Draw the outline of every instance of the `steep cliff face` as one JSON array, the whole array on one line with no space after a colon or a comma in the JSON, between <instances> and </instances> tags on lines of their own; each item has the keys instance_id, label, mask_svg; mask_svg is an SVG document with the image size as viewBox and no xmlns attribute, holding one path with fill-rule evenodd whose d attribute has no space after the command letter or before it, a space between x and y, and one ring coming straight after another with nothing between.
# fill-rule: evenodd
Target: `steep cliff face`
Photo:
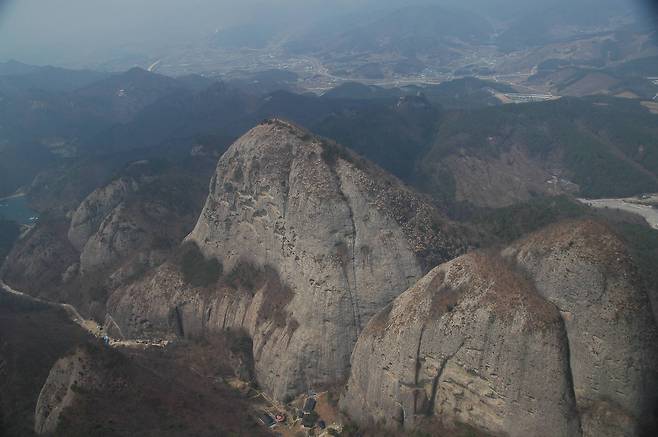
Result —
<instances>
[{"instance_id":1,"label":"steep cliff face","mask_svg":"<svg viewBox=\"0 0 658 437\"><path fill-rule=\"evenodd\" d=\"M220 334L228 330L248 333L252 339L256 376L260 384L268 388L282 377L278 369L299 364L294 361L297 357L289 355L290 340L301 324L286 308L292 296L290 289L282 284L276 272L270 268L259 269L252 265L241 264L232 271L207 286L196 286L187 282L177 263L166 263L140 280L113 293L109 300L106 328L113 336L132 338L172 338L176 337L197 338L207 335ZM291 390L302 387L305 381L288 380Z\"/></svg>"},{"instance_id":2,"label":"steep cliff face","mask_svg":"<svg viewBox=\"0 0 658 437\"><path fill-rule=\"evenodd\" d=\"M584 434L591 436L636 435L654 419L658 384L658 337L649 299L623 242L606 226L593 221L578 221L552 226L511 246L504 254L515 261L534 278L538 292L559 308L566 325L569 344L571 368L578 407L583 425Z\"/></svg>"},{"instance_id":3,"label":"steep cliff face","mask_svg":"<svg viewBox=\"0 0 658 437\"><path fill-rule=\"evenodd\" d=\"M35 425L35 433L39 435L49 435L55 432L59 424L61 415L65 408L69 407L73 404L77 391L99 385L98 377L93 369L93 365L87 354L82 349L78 349L73 354L62 358L54 364L40 393L36 404L34 421Z\"/></svg>"},{"instance_id":4,"label":"steep cliff face","mask_svg":"<svg viewBox=\"0 0 658 437\"><path fill-rule=\"evenodd\" d=\"M353 354L351 376L341 406L361 423L375 422L390 427L414 428L429 418L435 418L447 426L463 423L493 435L528 436L579 435L579 425L569 373L569 357L564 326L557 309L538 295L529 281L514 271L496 254L472 253L437 267L371 321L360 337Z\"/></svg>"},{"instance_id":5,"label":"steep cliff face","mask_svg":"<svg viewBox=\"0 0 658 437\"><path fill-rule=\"evenodd\" d=\"M63 301L76 306L81 313L101 321L105 315L105 303L110 292L164 262L169 254L193 228L207 194L207 169L198 170L196 175L185 163L178 166L162 159L140 160L129 164L112 181L90 193L71 213L70 221L47 214L35 227L18 240L3 266L0 274L9 285L26 293L55 301Z\"/></svg>"},{"instance_id":6,"label":"steep cliff face","mask_svg":"<svg viewBox=\"0 0 658 437\"><path fill-rule=\"evenodd\" d=\"M261 385L277 397L281 398L309 387L338 381L347 376L350 355L358 334L372 316L423 275L429 267L463 252L467 245L463 229L448 222L420 197L403 186L398 180L339 146L317 138L286 122L270 121L257 126L235 143L220 160L204 210L187 241L196 244L205 257L217 259L228 273L243 271L245 266L275 277L276 290L271 289L272 281L265 281L261 291L249 285L238 287L249 293L218 291L219 285L213 285L210 298L212 310L203 305L188 303L201 300L198 290L183 298L184 287L163 285L157 277L167 276L165 266L151 280L152 298L141 298L144 287L139 284L119 292L111 299L112 315L116 321L144 318L144 325L166 321L172 309L184 320L196 320L217 327L238 325L247 328L253 337L257 376ZM285 309L280 311L267 311L277 302ZM227 314L227 323L219 314Z\"/></svg>"},{"instance_id":7,"label":"steep cliff face","mask_svg":"<svg viewBox=\"0 0 658 437\"><path fill-rule=\"evenodd\" d=\"M78 255L75 249L66 238L66 231L67 223L60 220L44 220L40 222L17 242L0 270L0 274L5 282L15 288L29 293L33 295L59 301L66 296L54 286L61 283L62 277L69 266L75 263Z\"/></svg>"},{"instance_id":8,"label":"steep cliff face","mask_svg":"<svg viewBox=\"0 0 658 437\"><path fill-rule=\"evenodd\" d=\"M86 198L78 207L73 214L68 234L69 241L78 251L82 252L87 242L98 230L106 216L121 203L129 192L137 190L136 183L126 178L120 178L113 181L104 187L97 189Z\"/></svg>"},{"instance_id":9,"label":"steep cliff face","mask_svg":"<svg viewBox=\"0 0 658 437\"><path fill-rule=\"evenodd\" d=\"M67 238L80 253L80 271L82 275L101 269L120 269L113 275L117 280L130 275L138 264L142 269L154 266L148 259L179 241L193 227L197 204L201 204L203 190L196 187L187 175L168 174L167 169L160 169L157 162L141 161L132 164L125 170L123 175L91 193L80 205L73 214Z\"/></svg>"},{"instance_id":10,"label":"steep cliff face","mask_svg":"<svg viewBox=\"0 0 658 437\"><path fill-rule=\"evenodd\" d=\"M655 430L656 386L658 382L656 328L647 297L622 241L604 225L591 221L574 221L551 226L503 250L502 255L469 254L438 267L373 318L359 338L352 357L352 368L347 390L341 401L348 413L363 423L382 421L389 427L415 427L429 416L445 424L463 423L493 435L600 436L639 436Z\"/></svg>"}]
</instances>

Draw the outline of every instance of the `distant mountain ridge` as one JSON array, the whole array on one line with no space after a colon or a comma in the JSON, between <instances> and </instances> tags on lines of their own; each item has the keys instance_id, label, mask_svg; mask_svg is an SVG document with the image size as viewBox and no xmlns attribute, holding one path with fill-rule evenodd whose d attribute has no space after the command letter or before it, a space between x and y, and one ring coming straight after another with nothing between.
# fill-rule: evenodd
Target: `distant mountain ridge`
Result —
<instances>
[{"instance_id":1,"label":"distant mountain ridge","mask_svg":"<svg viewBox=\"0 0 658 437\"><path fill-rule=\"evenodd\" d=\"M73 70L49 66L36 66L24 64L16 61L8 61L0 64L0 94L4 93L11 94L23 92L36 89L51 92L68 92L73 91L110 76L110 73L99 72L88 70Z\"/></svg>"},{"instance_id":2,"label":"distant mountain ridge","mask_svg":"<svg viewBox=\"0 0 658 437\"><path fill-rule=\"evenodd\" d=\"M0 270L0 279L31 295L72 304L116 339L178 339L162 351L164 363L185 344L205 354L184 355L158 366L161 375L189 368L190 363L209 363L208 373L194 380L194 389L175 392L188 405L225 405L227 383L245 390L256 381L265 393L284 403L309 390L329 390L360 428L374 437L401 430L473 434L618 436L620 428L633 437L653 425L655 329L655 284L658 235L639 218L613 211L593 211L573 197L628 195L656 189L658 149L656 117L636 100L602 96L503 106L500 95L514 90L495 82L466 78L435 85L388 88L349 83L321 96L220 82L204 77L168 78L142 70L130 70L71 92L31 91L0 101L3 123L0 165L11 184L23 183L40 220L17 241ZM71 389L79 403L64 414L63 430L96 427L96 416L85 409L102 399L105 411L123 411L112 393L128 396L149 411L131 384L109 394L88 379L105 360L83 355L89 363L78 388L69 381L81 368L68 365L81 355L59 357L38 405L60 405L52 390ZM192 425L233 421L204 409ZM141 429L124 416L115 415L116 429ZM158 376L152 402L167 399ZM289 82L295 77L266 71L264 78ZM228 369L217 372L217 354L228 355ZM34 407L24 408L30 418L5 421L30 426ZM212 347L227 335L240 343L221 344L220 353ZM32 313L20 323L35 324L44 319ZM12 396L23 389L15 383L5 390ZM40 424L51 408L37 408ZM262 409L245 393L244 404ZM158 362L131 354L123 369L134 359ZM40 165L22 168L24 161Z\"/></svg>"},{"instance_id":3,"label":"distant mountain ridge","mask_svg":"<svg viewBox=\"0 0 658 437\"><path fill-rule=\"evenodd\" d=\"M0 129L0 152L5 155L7 195L29 182L44 167L42 163L121 154L138 159L164 153L169 156L189 155L191 148L198 147L221 154L231 142L260 120L271 117L287 118L327 137L349 144L357 151L398 176L425 189L439 200L482 202L468 195L470 185L482 183L476 171L464 172L467 161L483 172L499 171L527 182L511 189L503 179L485 184L492 189L504 191L498 207L543 193L579 193L590 196L621 196L655 190L653 116L635 100L592 98L582 100L572 99L518 106L502 105L499 96L516 90L506 85L468 77L435 85L386 88L347 82L321 96L297 94L286 89L262 94L242 83L237 86L205 77L170 78L134 68L126 73L109 76L72 92L50 92L34 89L5 97L0 106L4 122ZM268 71L264 78L289 81L295 77ZM587 164L595 155L601 165L588 168ZM607 176L613 168L618 170L615 182ZM497 153L517 155L500 158ZM535 161L550 158L550 164ZM609 122L600 123L592 114Z\"/></svg>"},{"instance_id":4,"label":"distant mountain ridge","mask_svg":"<svg viewBox=\"0 0 658 437\"><path fill-rule=\"evenodd\" d=\"M440 51L443 46L449 45L454 41L480 41L489 37L493 30L487 21L473 13L457 9L431 5L411 6L390 11L369 21L365 20L349 29L330 31L325 35L312 33L301 37L298 41L288 43L288 47L294 51L332 52L334 57L341 53L351 52L356 53L362 52L395 51L410 55Z\"/></svg>"}]
</instances>

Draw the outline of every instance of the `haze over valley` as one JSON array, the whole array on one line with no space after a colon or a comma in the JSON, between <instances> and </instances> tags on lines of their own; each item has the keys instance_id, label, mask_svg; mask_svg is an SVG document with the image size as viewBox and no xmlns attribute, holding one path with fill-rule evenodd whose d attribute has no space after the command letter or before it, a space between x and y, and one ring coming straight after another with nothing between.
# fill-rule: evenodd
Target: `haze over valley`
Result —
<instances>
[{"instance_id":1,"label":"haze over valley","mask_svg":"<svg viewBox=\"0 0 658 437\"><path fill-rule=\"evenodd\" d=\"M0 435L14 436L440 436L648 437L658 434L658 46L655 3L626 0L481 0L193 1L154 0L24 0L0 2Z\"/></svg>"}]
</instances>

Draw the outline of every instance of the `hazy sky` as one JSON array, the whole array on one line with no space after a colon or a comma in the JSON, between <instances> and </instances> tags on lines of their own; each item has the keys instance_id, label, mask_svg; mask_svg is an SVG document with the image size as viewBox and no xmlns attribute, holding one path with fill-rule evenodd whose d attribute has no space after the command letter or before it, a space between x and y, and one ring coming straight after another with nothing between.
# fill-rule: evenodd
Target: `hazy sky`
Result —
<instances>
[{"instance_id":1,"label":"hazy sky","mask_svg":"<svg viewBox=\"0 0 658 437\"><path fill-rule=\"evenodd\" d=\"M375 7L394 6L406 3L450 3L479 8L500 4L517 4L522 5L547 3L547 0L0 0L0 60L14 59L39 64L73 65L84 59L107 59L124 55L132 51L147 50L156 51L172 45L183 45L207 36L215 29L249 23L282 22L297 23L346 12L362 6ZM616 0L620 2L642 0Z\"/></svg>"},{"instance_id":2,"label":"hazy sky","mask_svg":"<svg viewBox=\"0 0 658 437\"><path fill-rule=\"evenodd\" d=\"M9 0L1 13L0 24L0 58L14 57L32 62L39 59L57 63L55 58L68 51L77 55L91 54L96 51L102 52L109 48L130 45L149 45L178 39L183 40L191 38L223 24L247 19L250 9L245 3L255 6L257 1L248 0L239 2L241 6L235 7L238 2L223 0L214 1L210 0Z\"/></svg>"},{"instance_id":3,"label":"hazy sky","mask_svg":"<svg viewBox=\"0 0 658 437\"><path fill-rule=\"evenodd\" d=\"M16 58L30 62L50 62L65 65L69 60L65 57L58 62L58 57L70 52L71 57L92 56L96 52L104 52L112 48L119 50L127 46L154 47L184 42L207 34L217 28L253 21L268 15L275 19L276 11L289 13L301 5L326 3L319 0L175 0L9 0L0 13L0 59Z\"/></svg>"}]
</instances>

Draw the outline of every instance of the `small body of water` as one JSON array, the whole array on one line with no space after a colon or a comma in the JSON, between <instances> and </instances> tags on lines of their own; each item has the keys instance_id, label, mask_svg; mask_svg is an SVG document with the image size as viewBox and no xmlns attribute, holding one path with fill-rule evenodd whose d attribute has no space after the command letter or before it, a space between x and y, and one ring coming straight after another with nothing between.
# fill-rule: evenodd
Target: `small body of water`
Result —
<instances>
[{"instance_id":1,"label":"small body of water","mask_svg":"<svg viewBox=\"0 0 658 437\"><path fill-rule=\"evenodd\" d=\"M38 214L27 206L27 198L24 196L17 196L8 198L0 199L0 218L5 218L3 219L14 221L20 224L32 224L38 220Z\"/></svg>"}]
</instances>

